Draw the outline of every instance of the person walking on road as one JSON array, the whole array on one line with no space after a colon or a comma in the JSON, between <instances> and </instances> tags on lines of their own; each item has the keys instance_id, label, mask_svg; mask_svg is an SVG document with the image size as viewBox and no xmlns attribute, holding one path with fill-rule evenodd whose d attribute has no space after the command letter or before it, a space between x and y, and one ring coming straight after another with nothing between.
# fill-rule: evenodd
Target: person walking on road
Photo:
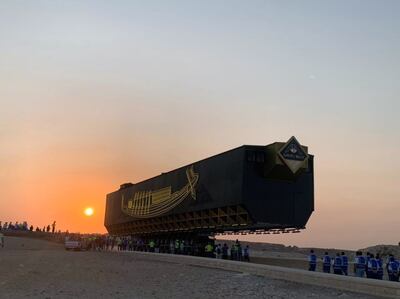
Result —
<instances>
[{"instance_id":1,"label":"person walking on road","mask_svg":"<svg viewBox=\"0 0 400 299\"><path fill-rule=\"evenodd\" d=\"M361 251L357 251L356 254L354 265L354 272L356 276L361 278L364 277L365 272L365 268L366 260Z\"/></svg>"},{"instance_id":2,"label":"person walking on road","mask_svg":"<svg viewBox=\"0 0 400 299\"><path fill-rule=\"evenodd\" d=\"M368 262L368 274L369 272L368 278L378 279L378 263L373 254L370 254L370 258Z\"/></svg>"},{"instance_id":3,"label":"person walking on road","mask_svg":"<svg viewBox=\"0 0 400 299\"><path fill-rule=\"evenodd\" d=\"M230 256L231 260L236 260L236 246L235 248L234 244L232 244L230 250Z\"/></svg>"},{"instance_id":4,"label":"person walking on road","mask_svg":"<svg viewBox=\"0 0 400 299\"><path fill-rule=\"evenodd\" d=\"M371 274L368 267L370 259L371 259L371 255L368 251L366 254L366 259L365 270L366 276L367 278L371 278Z\"/></svg>"},{"instance_id":5,"label":"person walking on road","mask_svg":"<svg viewBox=\"0 0 400 299\"><path fill-rule=\"evenodd\" d=\"M377 253L375 258L377 262L377 273L376 278L380 280L383 280L384 271L383 268L383 262L379 254L378 255Z\"/></svg>"},{"instance_id":6,"label":"person walking on road","mask_svg":"<svg viewBox=\"0 0 400 299\"><path fill-rule=\"evenodd\" d=\"M180 240L178 239L175 240L175 245L174 252L175 254L179 254L180 246Z\"/></svg>"},{"instance_id":7,"label":"person walking on road","mask_svg":"<svg viewBox=\"0 0 400 299\"><path fill-rule=\"evenodd\" d=\"M331 269L331 258L328 253L329 252L325 252L325 254L323 258L323 272L326 273L330 273Z\"/></svg>"},{"instance_id":8,"label":"person walking on road","mask_svg":"<svg viewBox=\"0 0 400 299\"><path fill-rule=\"evenodd\" d=\"M246 245L246 246L243 251L244 251L244 261L249 262L250 262L250 254L249 250L250 250L248 245Z\"/></svg>"},{"instance_id":9,"label":"person walking on road","mask_svg":"<svg viewBox=\"0 0 400 299\"><path fill-rule=\"evenodd\" d=\"M337 253L335 259L334 257L333 266L334 274L341 275L342 275L342 259L339 253Z\"/></svg>"},{"instance_id":10,"label":"person walking on road","mask_svg":"<svg viewBox=\"0 0 400 299\"><path fill-rule=\"evenodd\" d=\"M343 274L347 276L348 274L348 258L345 254L345 252L343 252L341 253L342 265L342 270Z\"/></svg>"},{"instance_id":11,"label":"person walking on road","mask_svg":"<svg viewBox=\"0 0 400 299\"><path fill-rule=\"evenodd\" d=\"M207 257L213 258L214 256L213 251L214 253L214 250L213 245L209 242L205 247L206 258Z\"/></svg>"},{"instance_id":12,"label":"person walking on road","mask_svg":"<svg viewBox=\"0 0 400 299\"><path fill-rule=\"evenodd\" d=\"M223 258L222 257L222 249L220 244L217 244L216 248L215 249L216 258L219 259Z\"/></svg>"},{"instance_id":13,"label":"person walking on road","mask_svg":"<svg viewBox=\"0 0 400 299\"><path fill-rule=\"evenodd\" d=\"M310 251L310 254L308 258L309 262L309 271L315 271L316 269L317 262L317 258L315 254L314 255L314 251L312 248Z\"/></svg>"},{"instance_id":14,"label":"person walking on road","mask_svg":"<svg viewBox=\"0 0 400 299\"><path fill-rule=\"evenodd\" d=\"M149 250L150 252L154 252L155 250L155 242L152 238L149 242Z\"/></svg>"},{"instance_id":15,"label":"person walking on road","mask_svg":"<svg viewBox=\"0 0 400 299\"><path fill-rule=\"evenodd\" d=\"M51 226L52 226L52 233L54 234L55 233L56 221L54 221Z\"/></svg>"},{"instance_id":16,"label":"person walking on road","mask_svg":"<svg viewBox=\"0 0 400 299\"><path fill-rule=\"evenodd\" d=\"M387 270L390 282L391 281L399 281L399 273L400 263L396 260L395 259L393 255L390 255L387 267Z\"/></svg>"},{"instance_id":17,"label":"person walking on road","mask_svg":"<svg viewBox=\"0 0 400 299\"><path fill-rule=\"evenodd\" d=\"M4 236L1 232L0 234L0 247L3 248L4 248Z\"/></svg>"},{"instance_id":18,"label":"person walking on road","mask_svg":"<svg viewBox=\"0 0 400 299\"><path fill-rule=\"evenodd\" d=\"M225 242L222 248L222 259L228 259L228 251L229 249L226 243Z\"/></svg>"}]
</instances>

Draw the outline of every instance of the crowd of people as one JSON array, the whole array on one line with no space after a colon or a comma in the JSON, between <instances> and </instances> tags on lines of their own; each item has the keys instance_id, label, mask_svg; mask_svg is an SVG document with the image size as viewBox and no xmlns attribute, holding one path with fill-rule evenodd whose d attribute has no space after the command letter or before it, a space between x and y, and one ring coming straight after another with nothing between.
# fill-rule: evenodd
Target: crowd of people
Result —
<instances>
[{"instance_id":1,"label":"crowd of people","mask_svg":"<svg viewBox=\"0 0 400 299\"><path fill-rule=\"evenodd\" d=\"M56 221L53 221L53 223L43 227L43 228L36 227L35 229L33 225L29 226L27 222L25 221L20 223L17 221L13 223L14 222L6 222L3 224L1 220L0 223L0 231L29 231L34 232L32 231L39 232L56 233ZM61 231L57 232L60 233L60 232Z\"/></svg>"},{"instance_id":2,"label":"crowd of people","mask_svg":"<svg viewBox=\"0 0 400 299\"><path fill-rule=\"evenodd\" d=\"M357 251L355 257L353 271L355 276L362 278L363 277L374 279L382 280L384 276L384 265L385 267L390 281L399 281L400 269L400 262L391 254L389 255L385 264L379 254L374 255L374 254L367 252L365 257L361 251ZM334 274L341 275L348 275L348 271L349 263L348 258L345 252L338 253L332 258L327 251L324 255L322 258L322 269L324 273L331 273L332 269ZM312 249L309 256L309 271L316 271L317 265L317 256Z\"/></svg>"},{"instance_id":3,"label":"crowd of people","mask_svg":"<svg viewBox=\"0 0 400 299\"><path fill-rule=\"evenodd\" d=\"M250 262L250 252L249 245L246 245L244 248L241 244L237 239L230 247L225 243L223 245L219 244L218 243L215 247L214 253L216 258L228 259L240 261L245 261Z\"/></svg>"},{"instance_id":4,"label":"crowd of people","mask_svg":"<svg viewBox=\"0 0 400 299\"><path fill-rule=\"evenodd\" d=\"M200 256L222 259L227 259L239 261L250 261L250 250L248 245L244 246L237 240L230 245L229 247L227 243L221 244L215 244L215 241L207 237L198 239L188 238L167 238L163 239L139 238L133 236L115 237L107 235L91 234L72 234L67 231L66 232L56 231L56 221L42 228L34 227L26 222L4 222L0 221L0 232L35 232L46 233L46 238L55 241L64 243L68 240L72 240L79 241L81 249L85 250L100 251L139 251ZM4 247L4 239L2 236L0 246Z\"/></svg>"},{"instance_id":5,"label":"crowd of people","mask_svg":"<svg viewBox=\"0 0 400 299\"><path fill-rule=\"evenodd\" d=\"M216 244L212 239L204 239L200 240L172 238L168 239L146 239L133 237L129 236L125 237L99 236L93 236L95 235L78 239L82 242L84 249L99 251L137 251L174 254L202 256L213 258L234 260L239 261L250 261L250 250L248 245L244 246L237 240L229 247L227 243L221 244ZM71 236L68 237L70 240Z\"/></svg>"},{"instance_id":6,"label":"crowd of people","mask_svg":"<svg viewBox=\"0 0 400 299\"><path fill-rule=\"evenodd\" d=\"M64 243L65 236L69 235L69 231L63 232L56 230L56 221L54 221L50 224L42 228L36 227L36 229L31 225L29 225L26 221L22 222L4 222L0 221L0 235L5 236L3 235L13 235L22 233L23 234L28 234L32 236L32 237L36 236L40 234L43 239L60 243ZM1 239L0 247L4 247L5 245L3 236Z\"/></svg>"}]
</instances>

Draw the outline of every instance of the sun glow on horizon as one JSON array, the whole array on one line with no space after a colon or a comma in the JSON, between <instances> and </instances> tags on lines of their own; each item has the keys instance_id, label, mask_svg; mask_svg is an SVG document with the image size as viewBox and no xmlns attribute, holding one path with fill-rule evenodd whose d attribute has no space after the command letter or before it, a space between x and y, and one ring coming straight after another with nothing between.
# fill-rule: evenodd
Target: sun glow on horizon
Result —
<instances>
[{"instance_id":1,"label":"sun glow on horizon","mask_svg":"<svg viewBox=\"0 0 400 299\"><path fill-rule=\"evenodd\" d=\"M89 207L84 210L84 214L89 217L93 215L94 213L94 212L93 208Z\"/></svg>"}]
</instances>

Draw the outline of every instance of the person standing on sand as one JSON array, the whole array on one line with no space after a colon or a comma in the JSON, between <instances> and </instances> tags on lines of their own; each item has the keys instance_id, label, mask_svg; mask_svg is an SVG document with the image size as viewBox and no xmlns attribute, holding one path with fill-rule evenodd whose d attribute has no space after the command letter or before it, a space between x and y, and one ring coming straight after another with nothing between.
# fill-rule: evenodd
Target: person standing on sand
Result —
<instances>
[{"instance_id":1,"label":"person standing on sand","mask_svg":"<svg viewBox=\"0 0 400 299\"><path fill-rule=\"evenodd\" d=\"M242 261L243 259L243 254L242 247L240 243L238 243L237 248L238 257L237 258L238 261Z\"/></svg>"},{"instance_id":2,"label":"person standing on sand","mask_svg":"<svg viewBox=\"0 0 400 299\"><path fill-rule=\"evenodd\" d=\"M370 254L370 258L368 262L368 270L369 276L367 276L368 278L377 279L378 267L378 263L373 254Z\"/></svg>"},{"instance_id":3,"label":"person standing on sand","mask_svg":"<svg viewBox=\"0 0 400 299\"><path fill-rule=\"evenodd\" d=\"M380 280L383 280L384 271L383 268L383 262L379 254L379 253L376 254L377 268L377 273L376 278Z\"/></svg>"},{"instance_id":4,"label":"person standing on sand","mask_svg":"<svg viewBox=\"0 0 400 299\"><path fill-rule=\"evenodd\" d=\"M396 260L395 259L393 255L391 254L389 257L389 261L387 267L388 274L390 282L391 281L399 281L399 273L400 263Z\"/></svg>"},{"instance_id":5,"label":"person standing on sand","mask_svg":"<svg viewBox=\"0 0 400 299\"><path fill-rule=\"evenodd\" d=\"M339 253L337 253L335 258L334 259L333 267L334 273L334 274L341 275L342 275L342 259Z\"/></svg>"},{"instance_id":6,"label":"person standing on sand","mask_svg":"<svg viewBox=\"0 0 400 299\"><path fill-rule=\"evenodd\" d=\"M225 242L222 248L222 259L228 259L228 251L229 249L226 243Z\"/></svg>"},{"instance_id":7,"label":"person standing on sand","mask_svg":"<svg viewBox=\"0 0 400 299\"><path fill-rule=\"evenodd\" d=\"M356 254L354 265L354 272L356 275L356 276L361 278L364 277L365 272L365 268L366 260L361 251L357 251Z\"/></svg>"},{"instance_id":8,"label":"person standing on sand","mask_svg":"<svg viewBox=\"0 0 400 299\"><path fill-rule=\"evenodd\" d=\"M371 255L368 251L366 254L366 259L365 270L366 276L367 278L371 278L371 274L368 267L369 262L371 258Z\"/></svg>"},{"instance_id":9,"label":"person standing on sand","mask_svg":"<svg viewBox=\"0 0 400 299\"><path fill-rule=\"evenodd\" d=\"M232 244L230 250L230 256L231 260L236 260L236 253L234 244Z\"/></svg>"},{"instance_id":10,"label":"person standing on sand","mask_svg":"<svg viewBox=\"0 0 400 299\"><path fill-rule=\"evenodd\" d=\"M209 242L205 247L205 249L206 257L213 258L214 256L213 251L214 253L214 250L213 245Z\"/></svg>"},{"instance_id":11,"label":"person standing on sand","mask_svg":"<svg viewBox=\"0 0 400 299\"><path fill-rule=\"evenodd\" d=\"M223 258L222 257L222 249L220 244L217 244L216 248L215 249L216 258L219 259Z\"/></svg>"},{"instance_id":12,"label":"person standing on sand","mask_svg":"<svg viewBox=\"0 0 400 299\"><path fill-rule=\"evenodd\" d=\"M4 236L1 232L0 234L0 247L3 248L4 248Z\"/></svg>"},{"instance_id":13,"label":"person standing on sand","mask_svg":"<svg viewBox=\"0 0 400 299\"><path fill-rule=\"evenodd\" d=\"M343 252L341 253L342 265L342 270L343 274L347 276L348 274L348 258L345 254L345 252Z\"/></svg>"},{"instance_id":14,"label":"person standing on sand","mask_svg":"<svg viewBox=\"0 0 400 299\"><path fill-rule=\"evenodd\" d=\"M308 258L309 262L309 271L315 271L316 269L317 262L317 258L315 254L313 249L311 249L310 252L310 254Z\"/></svg>"},{"instance_id":15,"label":"person standing on sand","mask_svg":"<svg viewBox=\"0 0 400 299\"><path fill-rule=\"evenodd\" d=\"M250 262L250 256L249 247L247 244L246 247L244 249L244 261Z\"/></svg>"},{"instance_id":16,"label":"person standing on sand","mask_svg":"<svg viewBox=\"0 0 400 299\"><path fill-rule=\"evenodd\" d=\"M330 273L331 269L331 258L328 253L329 252L325 252L325 254L323 258L323 272L326 273Z\"/></svg>"}]
</instances>

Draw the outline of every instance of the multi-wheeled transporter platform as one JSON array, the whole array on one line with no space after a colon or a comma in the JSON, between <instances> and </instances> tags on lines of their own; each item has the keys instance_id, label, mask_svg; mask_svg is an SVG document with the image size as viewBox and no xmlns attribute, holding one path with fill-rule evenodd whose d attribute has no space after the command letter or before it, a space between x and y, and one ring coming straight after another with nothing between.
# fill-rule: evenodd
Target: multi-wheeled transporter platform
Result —
<instances>
[{"instance_id":1,"label":"multi-wheeled transporter platform","mask_svg":"<svg viewBox=\"0 0 400 299\"><path fill-rule=\"evenodd\" d=\"M299 144L293 136L286 142L276 142L265 146L245 145L165 173L144 181L134 184L129 183L121 185L120 189L107 195L106 203L105 226L111 235L147 237L157 237L176 234L209 235L230 232L256 233L269 231L276 232L297 231L304 228L314 208L313 156L308 153L308 148Z\"/></svg>"}]
</instances>

